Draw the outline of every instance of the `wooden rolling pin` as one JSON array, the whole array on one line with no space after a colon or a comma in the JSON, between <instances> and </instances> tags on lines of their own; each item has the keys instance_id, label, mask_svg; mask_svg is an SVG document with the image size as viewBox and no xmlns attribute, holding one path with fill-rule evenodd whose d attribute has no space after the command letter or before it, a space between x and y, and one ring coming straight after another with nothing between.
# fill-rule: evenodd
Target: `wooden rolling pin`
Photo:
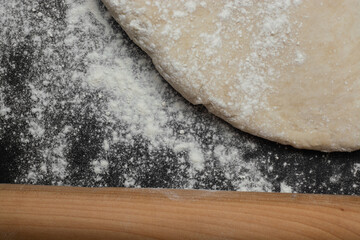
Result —
<instances>
[{"instance_id":1,"label":"wooden rolling pin","mask_svg":"<svg viewBox=\"0 0 360 240\"><path fill-rule=\"evenodd\" d=\"M0 239L43 239L50 240L59 239L63 240L78 239L167 239L261 239L360 239L360 197L298 194L256 193L190 190L148 189L99 188L56 187L44 186L9 185L0 185Z\"/></svg>"}]
</instances>

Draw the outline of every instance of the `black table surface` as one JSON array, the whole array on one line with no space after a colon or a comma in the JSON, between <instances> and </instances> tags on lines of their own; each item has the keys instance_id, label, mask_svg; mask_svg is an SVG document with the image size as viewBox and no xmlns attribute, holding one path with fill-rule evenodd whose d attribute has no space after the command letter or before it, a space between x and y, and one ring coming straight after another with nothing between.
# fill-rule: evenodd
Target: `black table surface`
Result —
<instances>
[{"instance_id":1,"label":"black table surface","mask_svg":"<svg viewBox=\"0 0 360 240\"><path fill-rule=\"evenodd\" d=\"M130 126L122 123L121 119L105 117L108 104L111 98L106 90L89 86L84 84L87 73L91 71L89 59L85 57L88 52L101 51L110 43L121 41L134 61L145 58L147 71L155 71L149 59L126 35L118 25L109 15L100 1L94 0L83 1L47 0L16 0L8 1L2 0L0 6L0 19L1 23L0 36L0 183L16 183L102 187L186 188L228 190L340 194L355 195L360 194L360 151L349 153L324 153L315 151L301 150L271 142L242 132L210 114L201 106L193 106L184 99L163 80L164 87L163 97L183 104L193 119L194 126L185 124L185 130L206 154L203 168L193 169L187 152L177 152L169 147L149 147L150 143L140 134L131 138L132 144L112 143L109 150L104 148L104 142L109 136L109 129L125 129ZM221 153L226 154L226 148L231 146L232 155L239 145L239 156L229 156L225 162L216 156L214 148L224 142L225 149ZM175 117L167 127L177 132L182 127ZM71 133L60 131L70 125ZM74 71L79 72L79 79L74 78ZM224 133L231 134L231 139L227 138ZM96 170L96 163L100 164Z\"/></svg>"}]
</instances>

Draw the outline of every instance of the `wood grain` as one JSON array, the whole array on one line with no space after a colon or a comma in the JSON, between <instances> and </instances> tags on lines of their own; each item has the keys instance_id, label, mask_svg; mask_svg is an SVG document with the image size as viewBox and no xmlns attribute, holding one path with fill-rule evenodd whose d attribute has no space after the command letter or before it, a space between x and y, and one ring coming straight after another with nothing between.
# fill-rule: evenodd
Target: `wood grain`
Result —
<instances>
[{"instance_id":1,"label":"wood grain","mask_svg":"<svg viewBox=\"0 0 360 240\"><path fill-rule=\"evenodd\" d=\"M138 239L271 239L360 239L360 197L346 196L264 193L248 193L216 191L189 190L149 189L100 188L58 187L15 185L0 185L0 239Z\"/></svg>"}]
</instances>

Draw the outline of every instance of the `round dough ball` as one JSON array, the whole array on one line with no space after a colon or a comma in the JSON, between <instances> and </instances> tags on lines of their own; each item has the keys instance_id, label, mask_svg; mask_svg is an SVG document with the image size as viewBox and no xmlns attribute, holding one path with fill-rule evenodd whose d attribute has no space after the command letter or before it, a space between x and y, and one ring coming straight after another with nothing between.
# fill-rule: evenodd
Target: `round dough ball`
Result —
<instances>
[{"instance_id":1,"label":"round dough ball","mask_svg":"<svg viewBox=\"0 0 360 240\"><path fill-rule=\"evenodd\" d=\"M162 1L150 0L102 0L133 41L149 54L161 75L178 91L193 104L203 104L210 111L243 131L268 139L300 148L328 151L352 151L360 148L360 0L335 1L331 0L316 1L310 0L266 0L262 1L250 0L239 1L233 0L166 0Z\"/></svg>"}]
</instances>

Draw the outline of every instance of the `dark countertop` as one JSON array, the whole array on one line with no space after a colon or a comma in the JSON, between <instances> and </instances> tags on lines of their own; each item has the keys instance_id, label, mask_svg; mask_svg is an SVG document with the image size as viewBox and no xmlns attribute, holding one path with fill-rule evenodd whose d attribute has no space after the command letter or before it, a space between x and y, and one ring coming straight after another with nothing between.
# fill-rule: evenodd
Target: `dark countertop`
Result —
<instances>
[{"instance_id":1,"label":"dark countertop","mask_svg":"<svg viewBox=\"0 0 360 240\"><path fill-rule=\"evenodd\" d=\"M190 105L163 80L158 83L162 85L161 97L182 106L186 122L181 120L168 110L164 110L168 117L166 128L176 132L183 127L186 131L186 137L198 145L205 158L203 168L193 169L188 151L176 151L171 147L154 145L141 131L137 134L132 134L129 143L121 141L111 141L111 146L105 146L114 130L127 137L132 124L124 123L123 118L108 110L110 101L115 100L120 101L121 97L114 98L104 87L95 87L85 81L91 74L93 64L107 66L114 63L99 56L113 43L120 44L134 62L146 61L137 69L129 69L131 75L139 75L138 70L154 72L154 68L145 54L130 41L115 21L110 18L100 1L92 0L86 1L42 0L26 1L3 1L0 7L1 28L0 39L0 183L21 183L54 185L132 187L189 188L259 191L289 191L303 193L360 194L360 151L349 153L325 153L296 149L271 142L241 132L208 113L203 107ZM226 147L219 152L229 157L216 156L220 145ZM174 134L173 140L180 141L182 137ZM123 54L114 50L114 54L121 58ZM98 53L89 57L89 52Z\"/></svg>"}]
</instances>

